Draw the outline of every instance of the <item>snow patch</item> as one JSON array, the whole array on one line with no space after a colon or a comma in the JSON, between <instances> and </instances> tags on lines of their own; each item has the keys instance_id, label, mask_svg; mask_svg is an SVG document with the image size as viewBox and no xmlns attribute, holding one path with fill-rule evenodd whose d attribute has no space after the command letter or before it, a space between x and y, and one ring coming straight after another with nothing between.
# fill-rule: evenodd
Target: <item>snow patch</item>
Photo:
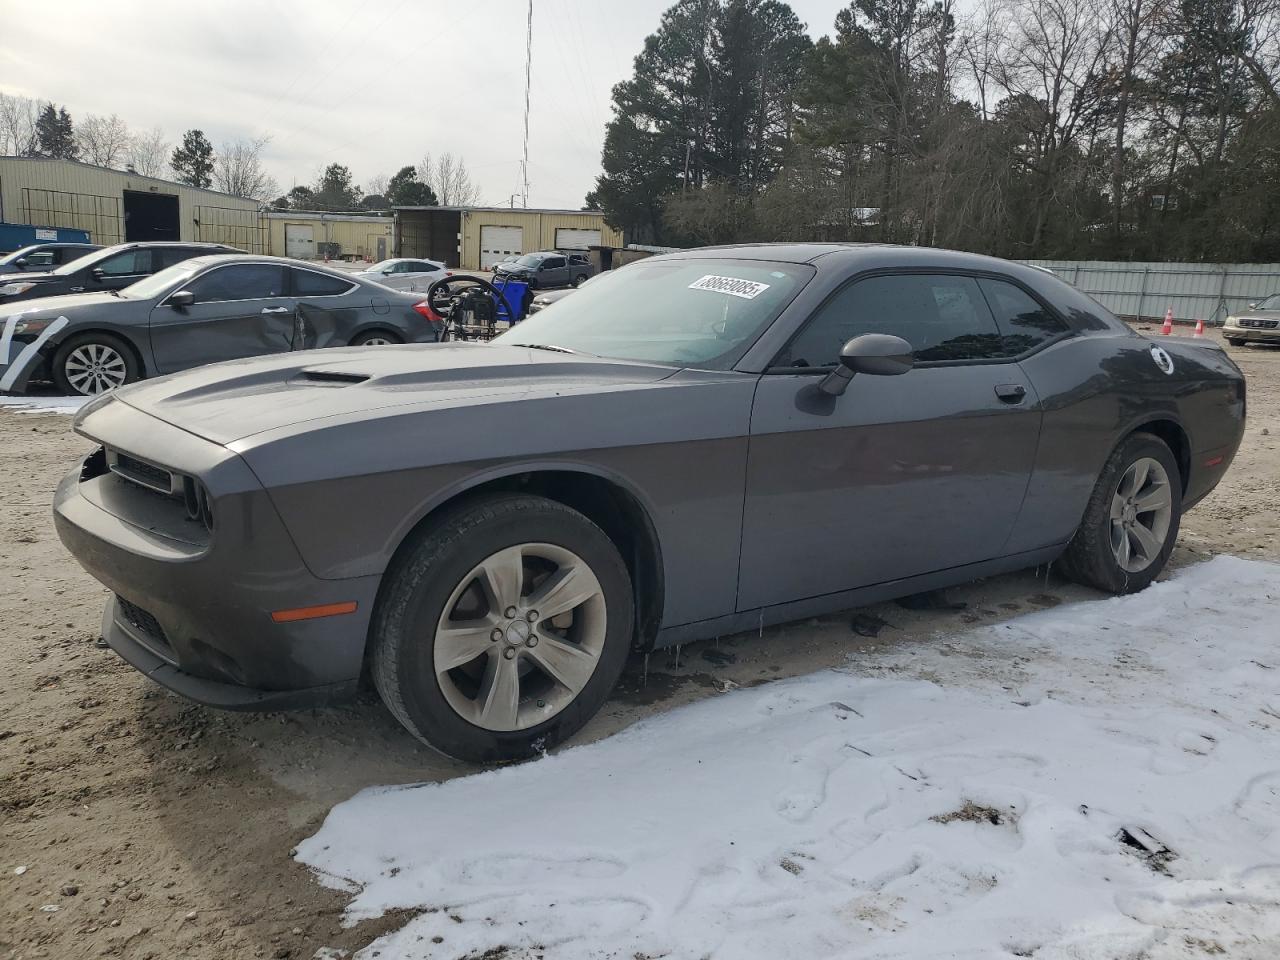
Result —
<instances>
[{"instance_id":1,"label":"snow patch","mask_svg":"<svg viewBox=\"0 0 1280 960\"><path fill-rule=\"evenodd\" d=\"M91 397L85 397L0 394L0 408L8 408L20 413L56 413L75 414Z\"/></svg>"},{"instance_id":2,"label":"snow patch","mask_svg":"<svg viewBox=\"0 0 1280 960\"><path fill-rule=\"evenodd\" d=\"M403 958L478 956L733 958L1034 958L1038 960L1280 956L1280 579L1280 566L1220 556L1133 596L1064 606L794 680L741 690L651 718L614 737L532 762L444 782L366 790L332 810L318 834L299 845L298 855L323 881L353 893L345 918L349 924L402 907L423 912L357 955Z\"/></svg>"}]
</instances>

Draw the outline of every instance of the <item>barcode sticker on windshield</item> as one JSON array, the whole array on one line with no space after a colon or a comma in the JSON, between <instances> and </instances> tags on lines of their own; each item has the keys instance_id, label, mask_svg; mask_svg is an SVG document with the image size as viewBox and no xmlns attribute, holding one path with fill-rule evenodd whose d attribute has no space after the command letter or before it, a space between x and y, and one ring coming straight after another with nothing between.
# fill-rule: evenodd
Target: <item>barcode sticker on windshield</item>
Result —
<instances>
[{"instance_id":1,"label":"barcode sticker on windshield","mask_svg":"<svg viewBox=\"0 0 1280 960\"><path fill-rule=\"evenodd\" d=\"M689 288L718 292L749 300L753 299L769 288L769 284L730 277L713 275L707 275L690 284Z\"/></svg>"}]
</instances>

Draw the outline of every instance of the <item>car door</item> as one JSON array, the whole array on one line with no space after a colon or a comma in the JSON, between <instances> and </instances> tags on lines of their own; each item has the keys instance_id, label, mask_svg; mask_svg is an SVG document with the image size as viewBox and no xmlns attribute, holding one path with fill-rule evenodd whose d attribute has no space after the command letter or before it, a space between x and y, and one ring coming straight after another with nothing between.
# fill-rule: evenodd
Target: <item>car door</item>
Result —
<instances>
[{"instance_id":1,"label":"car door","mask_svg":"<svg viewBox=\"0 0 1280 960\"><path fill-rule=\"evenodd\" d=\"M365 322L372 313L371 298L367 295L359 296L363 288L354 281L315 270L289 267L291 288L296 306L296 321L292 345L295 350L318 348L347 344L356 329Z\"/></svg>"},{"instance_id":2,"label":"car door","mask_svg":"<svg viewBox=\"0 0 1280 960\"><path fill-rule=\"evenodd\" d=\"M425 292L430 286L433 281L443 274L443 270L437 265L428 261L415 261L410 264L411 269L410 278L412 282L404 289L415 292Z\"/></svg>"},{"instance_id":3,"label":"car door","mask_svg":"<svg viewBox=\"0 0 1280 960\"><path fill-rule=\"evenodd\" d=\"M154 251L148 248L132 248L101 259L72 274L68 279L71 292L97 292L121 289L155 272Z\"/></svg>"},{"instance_id":4,"label":"car door","mask_svg":"<svg viewBox=\"0 0 1280 960\"><path fill-rule=\"evenodd\" d=\"M282 264L258 263L234 263L214 266L191 280L182 288L194 295L194 302L187 306L173 305L171 292L152 309L150 320L151 343L159 371L165 373L214 362L288 351L294 342L294 301L288 294L286 269Z\"/></svg>"},{"instance_id":5,"label":"car door","mask_svg":"<svg viewBox=\"0 0 1280 960\"><path fill-rule=\"evenodd\" d=\"M538 286L543 287L550 287L567 285L569 281L566 257L561 256L544 258L538 272Z\"/></svg>"},{"instance_id":6,"label":"car door","mask_svg":"<svg viewBox=\"0 0 1280 960\"><path fill-rule=\"evenodd\" d=\"M999 557L1015 525L1033 465L1042 412L1031 384L1016 361L1007 358L1002 336L975 278L941 273L867 276L842 287L816 311L760 379L752 406L739 588L739 610L815 597ZM811 368L834 366L843 343L865 332L902 336L915 348L915 368L899 376L854 376L843 396L830 398L818 391Z\"/></svg>"}]
</instances>

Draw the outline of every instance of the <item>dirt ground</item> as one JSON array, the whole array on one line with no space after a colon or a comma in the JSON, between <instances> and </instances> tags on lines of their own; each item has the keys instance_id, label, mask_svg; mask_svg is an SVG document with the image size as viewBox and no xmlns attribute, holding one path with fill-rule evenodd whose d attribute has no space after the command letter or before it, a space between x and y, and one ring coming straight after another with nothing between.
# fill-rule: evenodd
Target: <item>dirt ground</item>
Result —
<instances>
[{"instance_id":1,"label":"dirt ground","mask_svg":"<svg viewBox=\"0 0 1280 960\"><path fill-rule=\"evenodd\" d=\"M114 654L96 646L105 592L66 556L51 526L49 504L56 481L87 450L63 416L0 409L0 536L6 562L0 568L0 623L4 626L0 696L0 958L304 958L324 947L354 950L405 921L394 915L346 929L339 924L345 896L321 887L289 855L294 844L314 831L331 806L369 785L445 779L471 770L439 759L406 735L372 696L340 709L269 715L228 714L189 705L141 677ZM1042 570L982 581L948 593L963 609L913 611L891 604L659 653L632 664L620 690L579 740L604 737L644 716L731 688L836 665L878 645L928 643L934 635L1095 594ZM1280 478L1280 349L1231 350L1249 378L1249 427L1237 460L1218 490L1185 519L1175 566L1215 552L1280 560L1277 482Z\"/></svg>"}]
</instances>

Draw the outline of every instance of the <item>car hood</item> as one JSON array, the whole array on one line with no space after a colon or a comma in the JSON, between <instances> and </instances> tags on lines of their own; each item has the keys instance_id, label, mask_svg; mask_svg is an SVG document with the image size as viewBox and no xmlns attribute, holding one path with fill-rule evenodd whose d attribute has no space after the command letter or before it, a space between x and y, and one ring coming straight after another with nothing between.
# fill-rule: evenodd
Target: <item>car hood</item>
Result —
<instances>
[{"instance_id":1,"label":"car hood","mask_svg":"<svg viewBox=\"0 0 1280 960\"><path fill-rule=\"evenodd\" d=\"M485 398L527 399L531 397L583 393L659 381L675 374L674 368L497 344L452 343L383 347L331 348L216 364L131 385L115 392L117 400L198 436L226 446L260 433L333 418L359 419L382 411L400 413L469 404Z\"/></svg>"},{"instance_id":2,"label":"car hood","mask_svg":"<svg viewBox=\"0 0 1280 960\"><path fill-rule=\"evenodd\" d=\"M88 310L100 310L104 307L114 307L124 304L135 304L141 301L114 296L108 292L68 294L22 300L7 304L0 297L0 323L15 314L30 318L65 315L74 320L72 314Z\"/></svg>"},{"instance_id":3,"label":"car hood","mask_svg":"<svg viewBox=\"0 0 1280 960\"><path fill-rule=\"evenodd\" d=\"M52 282L63 278L58 275L50 272L40 272L28 271L12 275L6 273L0 283L9 282L15 282L20 279L23 282L43 283Z\"/></svg>"},{"instance_id":4,"label":"car hood","mask_svg":"<svg viewBox=\"0 0 1280 960\"><path fill-rule=\"evenodd\" d=\"M1280 310L1246 310L1231 314L1230 319L1235 320L1247 318L1256 319L1276 320L1280 318Z\"/></svg>"}]
</instances>

